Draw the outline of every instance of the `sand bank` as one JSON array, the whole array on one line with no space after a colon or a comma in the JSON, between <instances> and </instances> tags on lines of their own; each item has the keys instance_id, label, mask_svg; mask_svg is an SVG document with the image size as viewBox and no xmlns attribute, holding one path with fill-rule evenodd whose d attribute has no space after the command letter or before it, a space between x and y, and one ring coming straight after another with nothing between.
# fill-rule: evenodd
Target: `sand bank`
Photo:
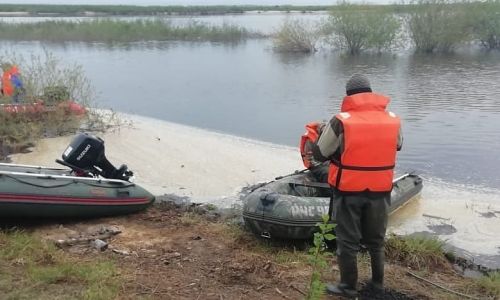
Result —
<instances>
[{"instance_id":1,"label":"sand bank","mask_svg":"<svg viewBox=\"0 0 500 300\"><path fill-rule=\"evenodd\" d=\"M178 195L191 197L195 201L205 201L226 207L239 201L237 195L242 187L271 180L277 176L287 174L302 168L300 157L296 148L261 142L139 116L123 115L125 119L131 120L131 126L122 126L117 130L100 135L106 141L106 153L111 162L117 165L125 163L136 173L135 181L155 194L174 193ZM500 268L500 242L497 231L500 226L500 193L479 188L449 184L436 179L424 178L424 187L421 198L412 202L393 215L390 220L389 231L401 234L410 234L416 232L423 232L437 236L454 246L462 249L478 262L493 267ZM56 166L54 159L59 157L70 141L72 137L42 139L32 153L11 156L14 163Z\"/></svg>"},{"instance_id":2,"label":"sand bank","mask_svg":"<svg viewBox=\"0 0 500 300\"><path fill-rule=\"evenodd\" d=\"M125 163L135 173L135 182L143 186L155 194L173 193L198 199L220 198L237 194L244 186L270 180L277 176L289 173L302 168L300 156L295 148L277 145L223 134L139 116L121 115L121 119L130 120L131 125L124 125L117 129L99 136L105 140L106 156L116 166ZM59 166L53 161L64 152L72 137L44 138L37 145L32 153L11 155L13 163L55 166Z\"/></svg>"}]
</instances>

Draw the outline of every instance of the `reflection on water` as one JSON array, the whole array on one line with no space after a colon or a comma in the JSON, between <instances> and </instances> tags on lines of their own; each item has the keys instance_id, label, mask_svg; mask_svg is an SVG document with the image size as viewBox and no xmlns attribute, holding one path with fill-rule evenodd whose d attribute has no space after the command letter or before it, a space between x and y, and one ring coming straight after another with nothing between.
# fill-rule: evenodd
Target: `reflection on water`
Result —
<instances>
[{"instance_id":1,"label":"reflection on water","mask_svg":"<svg viewBox=\"0 0 500 300\"><path fill-rule=\"evenodd\" d=\"M390 108L402 117L405 143L399 158L399 171L414 170L429 176L457 183L481 185L500 188L496 170L500 165L500 136L498 128L500 124L500 85L496 83L500 77L500 53L475 52L444 56L423 56L404 53L351 57L324 51L310 56L272 53L270 40L253 40L233 45L209 43L169 42L128 43L119 45L74 43L44 46L65 60L82 64L100 93L98 101L101 105L124 111L288 145L296 145L305 123L317 119L329 119L339 108L347 78L355 71L369 75L374 89L393 98ZM44 44L33 42L3 43L2 48L24 53L40 52Z\"/></svg>"}]
</instances>

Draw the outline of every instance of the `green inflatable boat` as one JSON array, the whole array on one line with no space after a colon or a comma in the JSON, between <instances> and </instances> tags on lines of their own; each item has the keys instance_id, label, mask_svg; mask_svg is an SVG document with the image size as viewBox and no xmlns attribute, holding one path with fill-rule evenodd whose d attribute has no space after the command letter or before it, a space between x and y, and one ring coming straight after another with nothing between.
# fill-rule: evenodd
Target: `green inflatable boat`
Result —
<instances>
[{"instance_id":1,"label":"green inflatable boat","mask_svg":"<svg viewBox=\"0 0 500 300\"><path fill-rule=\"evenodd\" d=\"M316 224L322 220L321 215L328 214L331 191L329 184L317 183L309 170L281 178L259 187L243 197L243 218L246 226L257 235L267 238L288 239L309 239L317 229ZM391 196L390 214L403 206L420 193L422 186L422 179L418 175L406 174L394 180Z\"/></svg>"},{"instance_id":2,"label":"green inflatable boat","mask_svg":"<svg viewBox=\"0 0 500 300\"><path fill-rule=\"evenodd\" d=\"M63 160L55 160L68 168L56 168L0 163L0 217L5 218L21 218L25 217L42 218L46 217L51 218L96 217L133 213L144 209L154 202L154 196L141 187L131 182L130 178L134 174L124 165L117 169L107 160L104 154L104 143L101 139L85 134L79 134L72 142L62 156Z\"/></svg>"}]
</instances>

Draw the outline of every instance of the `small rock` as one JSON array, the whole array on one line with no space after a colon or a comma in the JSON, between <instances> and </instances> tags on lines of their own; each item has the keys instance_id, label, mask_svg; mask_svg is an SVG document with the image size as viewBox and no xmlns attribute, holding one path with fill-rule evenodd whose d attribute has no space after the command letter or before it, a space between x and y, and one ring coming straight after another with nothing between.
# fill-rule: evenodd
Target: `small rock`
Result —
<instances>
[{"instance_id":1,"label":"small rock","mask_svg":"<svg viewBox=\"0 0 500 300\"><path fill-rule=\"evenodd\" d=\"M180 167L183 168L185 167L183 163Z\"/></svg>"},{"instance_id":2,"label":"small rock","mask_svg":"<svg viewBox=\"0 0 500 300\"><path fill-rule=\"evenodd\" d=\"M200 236L196 236L192 237L192 240L202 240L202 237Z\"/></svg>"},{"instance_id":3,"label":"small rock","mask_svg":"<svg viewBox=\"0 0 500 300\"><path fill-rule=\"evenodd\" d=\"M177 252L172 252L174 253L167 253L164 257L165 260L169 260L177 258L180 258L182 256L181 253Z\"/></svg>"},{"instance_id":4,"label":"small rock","mask_svg":"<svg viewBox=\"0 0 500 300\"><path fill-rule=\"evenodd\" d=\"M96 249L100 251L105 251L108 247L109 245L105 241L98 239L91 241L91 246Z\"/></svg>"},{"instance_id":5,"label":"small rock","mask_svg":"<svg viewBox=\"0 0 500 300\"><path fill-rule=\"evenodd\" d=\"M122 255L125 255L126 256L130 255L130 252L125 250L113 249L112 252Z\"/></svg>"}]
</instances>

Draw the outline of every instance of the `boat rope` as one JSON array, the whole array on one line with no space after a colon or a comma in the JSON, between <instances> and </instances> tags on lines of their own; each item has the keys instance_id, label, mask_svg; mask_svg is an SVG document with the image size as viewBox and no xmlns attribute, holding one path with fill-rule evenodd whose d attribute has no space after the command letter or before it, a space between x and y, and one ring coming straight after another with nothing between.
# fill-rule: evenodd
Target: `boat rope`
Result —
<instances>
[{"instance_id":1,"label":"boat rope","mask_svg":"<svg viewBox=\"0 0 500 300\"><path fill-rule=\"evenodd\" d=\"M490 298L480 298L466 294L458 292L454 290L448 288L436 283L424 278L419 276L416 274L410 271L407 271L407 274L427 283L439 288L449 293L457 295L465 298L475 300L488 299Z\"/></svg>"},{"instance_id":2,"label":"boat rope","mask_svg":"<svg viewBox=\"0 0 500 300\"><path fill-rule=\"evenodd\" d=\"M24 184L37 187L44 188L58 188L67 186L71 185L75 183L80 183L89 186L103 188L112 188L114 189L118 187L114 186L105 186L82 181L74 180L69 181L69 182L56 185L47 186L27 181L20 179L15 176L4 174L0 174L0 176L4 176ZM131 184L119 186L122 187L129 187L134 185L133 183L129 183Z\"/></svg>"}]
</instances>

